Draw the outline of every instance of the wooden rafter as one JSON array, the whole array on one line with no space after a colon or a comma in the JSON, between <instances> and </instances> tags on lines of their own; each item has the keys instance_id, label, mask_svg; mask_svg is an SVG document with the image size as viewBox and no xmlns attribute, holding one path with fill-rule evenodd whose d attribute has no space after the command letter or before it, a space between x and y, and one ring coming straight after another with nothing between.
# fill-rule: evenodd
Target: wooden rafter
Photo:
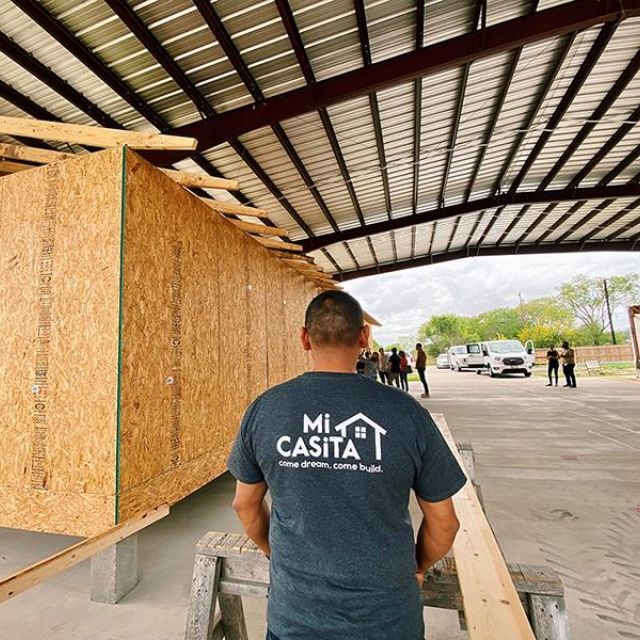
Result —
<instances>
[{"instance_id":1,"label":"wooden rafter","mask_svg":"<svg viewBox=\"0 0 640 640\"><path fill-rule=\"evenodd\" d=\"M207 198L201 198L202 201L212 208L221 213L260 218L265 219L269 218L269 214L265 210L238 204Z\"/></svg>"},{"instance_id":2,"label":"wooden rafter","mask_svg":"<svg viewBox=\"0 0 640 640\"><path fill-rule=\"evenodd\" d=\"M255 237L255 239L266 247L272 249L276 249L282 251L287 251L302 252L303 248L301 245L293 243L267 238Z\"/></svg>"},{"instance_id":3,"label":"wooden rafter","mask_svg":"<svg viewBox=\"0 0 640 640\"><path fill-rule=\"evenodd\" d=\"M239 189L239 184L237 181L201 174L196 174L168 169L160 169L166 174L182 186L217 189L234 191Z\"/></svg>"},{"instance_id":4,"label":"wooden rafter","mask_svg":"<svg viewBox=\"0 0 640 640\"><path fill-rule=\"evenodd\" d=\"M198 144L194 138L99 127L4 116L0 116L0 133L16 136L21 136L38 139L103 147L111 147L121 145L126 145L134 149L177 150L194 150Z\"/></svg>"},{"instance_id":5,"label":"wooden rafter","mask_svg":"<svg viewBox=\"0 0 640 640\"><path fill-rule=\"evenodd\" d=\"M250 234L255 234L265 236L271 236L286 237L288 234L287 230L277 227L273 227L262 224L251 223L235 219L227 218L227 220L242 230Z\"/></svg>"}]
</instances>

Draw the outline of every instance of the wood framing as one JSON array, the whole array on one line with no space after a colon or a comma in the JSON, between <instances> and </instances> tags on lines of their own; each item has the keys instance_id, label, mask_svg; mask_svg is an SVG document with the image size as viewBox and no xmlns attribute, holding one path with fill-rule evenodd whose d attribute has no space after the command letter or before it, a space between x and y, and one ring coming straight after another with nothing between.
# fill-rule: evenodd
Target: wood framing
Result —
<instances>
[{"instance_id":1,"label":"wood framing","mask_svg":"<svg viewBox=\"0 0 640 640\"><path fill-rule=\"evenodd\" d=\"M159 134L74 124L5 116L0 116L0 133L16 136L21 136L38 139L103 147L109 147L123 145L138 149L173 150L194 150L198 144L194 138Z\"/></svg>"},{"instance_id":2,"label":"wood framing","mask_svg":"<svg viewBox=\"0 0 640 640\"><path fill-rule=\"evenodd\" d=\"M225 202L209 198L201 198L203 202L215 210L221 213L268 219L270 215L265 211L261 209L238 204Z\"/></svg>"},{"instance_id":3,"label":"wood framing","mask_svg":"<svg viewBox=\"0 0 640 640\"><path fill-rule=\"evenodd\" d=\"M265 238L255 238L258 242L269 248L283 251L302 252L303 249L301 245L297 244L273 239Z\"/></svg>"},{"instance_id":4,"label":"wood framing","mask_svg":"<svg viewBox=\"0 0 640 640\"><path fill-rule=\"evenodd\" d=\"M463 601L466 624L471 640L494 640L498 638L507 638L515 640L536 640L502 554L471 481L467 483L454 498L454 503L461 526L454 542L453 549ZM434 413L433 418L461 467L465 469L463 461L443 415Z\"/></svg>"},{"instance_id":5,"label":"wood framing","mask_svg":"<svg viewBox=\"0 0 640 640\"><path fill-rule=\"evenodd\" d=\"M162 505L113 527L101 533L77 543L59 552L5 578L0 580L0 603L13 597L68 569L132 535L168 515L170 508L166 505Z\"/></svg>"},{"instance_id":6,"label":"wood framing","mask_svg":"<svg viewBox=\"0 0 640 640\"><path fill-rule=\"evenodd\" d=\"M305 370L307 359L297 340L306 304L318 290L316 283L290 268L229 220L211 213L204 203L133 152L120 148L73 158L0 178L0 271L4 287L0 302L0 355L0 424L5 425L3 447L5 464L0 465L0 526L90 536L162 503L173 504L226 470L225 462L242 413L258 391Z\"/></svg>"},{"instance_id":7,"label":"wood framing","mask_svg":"<svg viewBox=\"0 0 640 640\"><path fill-rule=\"evenodd\" d=\"M68 159L76 154L62 152L48 149L44 149L20 145L5 143L0 143L0 157L16 160L22 160L39 164L48 164L60 160Z\"/></svg>"},{"instance_id":8,"label":"wood framing","mask_svg":"<svg viewBox=\"0 0 640 640\"><path fill-rule=\"evenodd\" d=\"M31 165L19 162L15 162L8 160L0 160L0 173L8 174L11 173L15 173L32 168L34 167Z\"/></svg>"},{"instance_id":9,"label":"wood framing","mask_svg":"<svg viewBox=\"0 0 640 640\"><path fill-rule=\"evenodd\" d=\"M237 181L220 178L203 174L197 174L181 171L166 169L159 169L164 173L183 186L203 188L209 188L234 191L239 189L239 184Z\"/></svg>"},{"instance_id":10,"label":"wood framing","mask_svg":"<svg viewBox=\"0 0 640 640\"><path fill-rule=\"evenodd\" d=\"M236 227L247 233L268 236L287 237L288 233L285 229L259 224L233 219L228 220L236 226Z\"/></svg>"}]
</instances>

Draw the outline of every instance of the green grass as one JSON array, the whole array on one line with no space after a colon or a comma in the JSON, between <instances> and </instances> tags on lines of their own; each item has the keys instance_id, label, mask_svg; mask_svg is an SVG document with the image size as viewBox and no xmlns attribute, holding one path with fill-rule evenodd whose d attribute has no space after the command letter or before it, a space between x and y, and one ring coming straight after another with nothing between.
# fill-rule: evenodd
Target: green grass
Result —
<instances>
[{"instance_id":1,"label":"green grass","mask_svg":"<svg viewBox=\"0 0 640 640\"><path fill-rule=\"evenodd\" d=\"M620 362L618 363L602 363L600 371L592 371L590 376L583 363L576 366L576 373L577 377L592 377L593 378L609 376L629 376L635 373L634 362ZM534 369L534 376L547 378L547 370L545 365L537 365ZM560 367L559 376L562 377L562 367Z\"/></svg>"}]
</instances>

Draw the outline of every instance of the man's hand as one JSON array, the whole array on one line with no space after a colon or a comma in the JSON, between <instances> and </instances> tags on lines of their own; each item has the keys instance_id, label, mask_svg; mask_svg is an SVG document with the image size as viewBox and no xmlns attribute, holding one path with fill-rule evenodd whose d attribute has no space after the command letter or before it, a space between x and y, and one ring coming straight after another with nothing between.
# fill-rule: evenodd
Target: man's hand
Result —
<instances>
[{"instance_id":1,"label":"man's hand","mask_svg":"<svg viewBox=\"0 0 640 640\"><path fill-rule=\"evenodd\" d=\"M245 532L263 552L268 559L271 554L269 539L269 511L264 500L268 488L265 482L248 484L237 481L236 492L233 503L233 507L237 513Z\"/></svg>"},{"instance_id":2,"label":"man's hand","mask_svg":"<svg viewBox=\"0 0 640 640\"><path fill-rule=\"evenodd\" d=\"M460 525L451 498L438 502L429 502L416 498L423 513L423 520L419 529L416 547L416 557L417 565L416 578L420 586L422 586L427 569L445 556L451 547Z\"/></svg>"}]
</instances>

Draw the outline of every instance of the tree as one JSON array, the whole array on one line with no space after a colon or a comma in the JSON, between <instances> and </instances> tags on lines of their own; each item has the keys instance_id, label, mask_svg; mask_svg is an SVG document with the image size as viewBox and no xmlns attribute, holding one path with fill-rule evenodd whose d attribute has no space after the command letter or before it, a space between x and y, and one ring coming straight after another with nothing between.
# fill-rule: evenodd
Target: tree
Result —
<instances>
[{"instance_id":1,"label":"tree","mask_svg":"<svg viewBox=\"0 0 640 640\"><path fill-rule=\"evenodd\" d=\"M561 301L567 305L576 319L582 324L582 329L591 339L593 344L602 344L605 340L604 333L609 324L606 303L603 278L590 278L583 275L575 276L571 281L560 286ZM631 304L640 297L640 276L636 273L631 273L624 275L612 276L606 279L609 293L609 301L612 314L621 307Z\"/></svg>"},{"instance_id":2,"label":"tree","mask_svg":"<svg viewBox=\"0 0 640 640\"><path fill-rule=\"evenodd\" d=\"M419 328L418 335L418 340L427 346L426 350L430 355L435 356L447 350L450 346L458 344L464 344L469 338L469 330L468 332L469 319L463 316L459 316L455 314L444 314L433 316L424 324Z\"/></svg>"},{"instance_id":3,"label":"tree","mask_svg":"<svg viewBox=\"0 0 640 640\"><path fill-rule=\"evenodd\" d=\"M522 305L522 313L524 324L517 335L523 343L531 339L535 345L559 345L564 340L568 340L573 343L575 342L575 322L572 313L567 307L562 305L558 299L550 297L544 297L531 300Z\"/></svg>"},{"instance_id":4,"label":"tree","mask_svg":"<svg viewBox=\"0 0 640 640\"><path fill-rule=\"evenodd\" d=\"M518 335L522 328L523 324L522 316L517 308L498 308L481 313L475 318L471 319L470 325L473 329L472 332L478 335L478 340L509 339Z\"/></svg>"}]
</instances>

